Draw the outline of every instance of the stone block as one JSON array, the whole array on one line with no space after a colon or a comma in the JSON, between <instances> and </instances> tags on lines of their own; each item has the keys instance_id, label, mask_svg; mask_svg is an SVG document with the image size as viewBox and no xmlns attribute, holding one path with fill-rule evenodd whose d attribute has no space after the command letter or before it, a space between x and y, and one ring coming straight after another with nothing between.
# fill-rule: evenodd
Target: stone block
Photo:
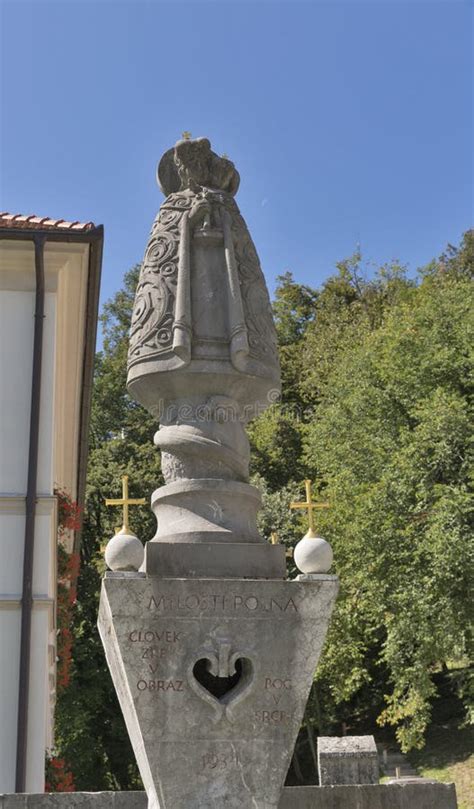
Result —
<instances>
[{"instance_id":1,"label":"stone block","mask_svg":"<svg viewBox=\"0 0 474 809\"><path fill-rule=\"evenodd\" d=\"M149 809L277 809L280 797L338 587L337 579L303 582L273 580L122 578L104 578L103 582L98 627L149 802Z\"/></svg>"},{"instance_id":2,"label":"stone block","mask_svg":"<svg viewBox=\"0 0 474 809\"><path fill-rule=\"evenodd\" d=\"M162 578L183 578L183 570L187 578L243 578L286 579L285 546L266 543L205 542L207 543L148 542L145 551L145 567L148 574Z\"/></svg>"},{"instance_id":3,"label":"stone block","mask_svg":"<svg viewBox=\"0 0 474 809\"><path fill-rule=\"evenodd\" d=\"M347 736L345 737L319 737L317 741L318 755L318 766L319 782L321 786L357 784L377 784L379 780L379 769L378 754L373 736Z\"/></svg>"},{"instance_id":4,"label":"stone block","mask_svg":"<svg viewBox=\"0 0 474 809\"><path fill-rule=\"evenodd\" d=\"M395 785L378 784L374 785L346 785L319 787L288 787L283 790L278 809L457 809L455 785L429 782L418 783Z\"/></svg>"},{"instance_id":5,"label":"stone block","mask_svg":"<svg viewBox=\"0 0 474 809\"><path fill-rule=\"evenodd\" d=\"M277 809L457 809L455 785L424 781L410 783L371 785L354 785L323 787L285 787ZM100 793L67 793L32 795L0 795L0 809L69 809L73 806L80 806L86 809L147 809L147 798L145 792L104 792ZM83 803L72 803L73 798L80 799Z\"/></svg>"}]
</instances>

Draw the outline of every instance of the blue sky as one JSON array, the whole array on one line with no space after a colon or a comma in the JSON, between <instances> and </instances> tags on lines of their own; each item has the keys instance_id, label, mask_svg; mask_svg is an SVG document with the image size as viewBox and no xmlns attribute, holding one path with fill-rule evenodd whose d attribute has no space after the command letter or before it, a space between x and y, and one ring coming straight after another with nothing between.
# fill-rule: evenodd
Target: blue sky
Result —
<instances>
[{"instance_id":1,"label":"blue sky","mask_svg":"<svg viewBox=\"0 0 474 809\"><path fill-rule=\"evenodd\" d=\"M93 0L52 2L0 1L2 27L1 146L1 209L105 224L102 301L119 289L124 271L142 258L151 223L163 198L155 183L156 160L186 130L209 137L216 151L230 155L243 177L237 200L252 232L271 291L278 274L290 269L298 281L318 286L334 270L335 262L352 253L359 242L365 259L379 263L397 258L412 270L440 253L447 241L456 242L472 222L472 3L461 0L393 0L333 2L268 0L185 2Z\"/></svg>"}]
</instances>

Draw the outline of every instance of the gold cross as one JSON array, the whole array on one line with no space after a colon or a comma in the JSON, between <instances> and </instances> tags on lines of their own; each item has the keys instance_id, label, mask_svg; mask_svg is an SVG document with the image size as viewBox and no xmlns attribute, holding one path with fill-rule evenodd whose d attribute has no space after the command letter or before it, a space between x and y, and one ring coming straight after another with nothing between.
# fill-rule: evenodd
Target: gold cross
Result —
<instances>
[{"instance_id":1,"label":"gold cross","mask_svg":"<svg viewBox=\"0 0 474 809\"><path fill-rule=\"evenodd\" d=\"M272 533L271 531L271 544L276 545L274 544L279 544L279 540L277 532L273 531ZM291 558L293 555L293 548L287 548L285 553L286 557Z\"/></svg>"},{"instance_id":2,"label":"gold cross","mask_svg":"<svg viewBox=\"0 0 474 809\"><path fill-rule=\"evenodd\" d=\"M193 134L189 131L184 131L182 134L182 138L186 140L187 140L191 139L192 135Z\"/></svg>"},{"instance_id":3,"label":"gold cross","mask_svg":"<svg viewBox=\"0 0 474 809\"><path fill-rule=\"evenodd\" d=\"M305 480L306 497L306 501L298 503L294 502L290 503L290 509L303 509L307 510L308 516L309 528L308 535L316 538L315 529L314 517L313 513L314 511L331 507L329 503L317 503L311 500L311 480Z\"/></svg>"},{"instance_id":4,"label":"gold cross","mask_svg":"<svg viewBox=\"0 0 474 809\"><path fill-rule=\"evenodd\" d=\"M124 475L122 478L122 499L106 499L104 503L108 506L123 506L123 524L121 530L122 533L127 533L130 531L129 524L129 505L142 505L146 503L145 498L137 499L130 499L128 495L128 475Z\"/></svg>"}]
</instances>

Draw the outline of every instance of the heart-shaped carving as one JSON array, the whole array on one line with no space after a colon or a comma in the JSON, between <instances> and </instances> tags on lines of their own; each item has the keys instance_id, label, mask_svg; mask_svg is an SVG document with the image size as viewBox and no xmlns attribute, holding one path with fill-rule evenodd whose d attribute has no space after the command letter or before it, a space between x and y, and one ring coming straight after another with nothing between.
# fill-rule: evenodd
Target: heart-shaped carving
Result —
<instances>
[{"instance_id":1,"label":"heart-shaped carving","mask_svg":"<svg viewBox=\"0 0 474 809\"><path fill-rule=\"evenodd\" d=\"M188 681L191 688L199 697L212 706L215 712L214 721L218 721L224 715L233 722L233 712L237 704L243 700L250 690L255 679L255 667L249 656L241 652L230 653L230 644L226 642L220 642L217 649L204 649L195 662L190 665L188 671Z\"/></svg>"},{"instance_id":2,"label":"heart-shaped carving","mask_svg":"<svg viewBox=\"0 0 474 809\"><path fill-rule=\"evenodd\" d=\"M220 701L224 700L227 694L230 694L237 685L241 679L245 661L245 659L239 657L235 662L235 673L223 677L214 675L211 670L211 662L207 657L201 659L196 662L193 668L193 674L196 680L213 696Z\"/></svg>"}]
</instances>

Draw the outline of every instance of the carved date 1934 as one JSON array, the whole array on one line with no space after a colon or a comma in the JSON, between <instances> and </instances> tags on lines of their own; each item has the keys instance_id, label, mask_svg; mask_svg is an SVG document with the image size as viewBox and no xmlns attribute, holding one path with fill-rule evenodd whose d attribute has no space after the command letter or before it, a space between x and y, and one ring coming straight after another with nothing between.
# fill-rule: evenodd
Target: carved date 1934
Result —
<instances>
[{"instance_id":1,"label":"carved date 1934","mask_svg":"<svg viewBox=\"0 0 474 809\"><path fill-rule=\"evenodd\" d=\"M215 753L209 752L202 755L201 760L201 770L226 770L239 764L239 759L238 754L233 751L229 753L221 753L223 752Z\"/></svg>"}]
</instances>

